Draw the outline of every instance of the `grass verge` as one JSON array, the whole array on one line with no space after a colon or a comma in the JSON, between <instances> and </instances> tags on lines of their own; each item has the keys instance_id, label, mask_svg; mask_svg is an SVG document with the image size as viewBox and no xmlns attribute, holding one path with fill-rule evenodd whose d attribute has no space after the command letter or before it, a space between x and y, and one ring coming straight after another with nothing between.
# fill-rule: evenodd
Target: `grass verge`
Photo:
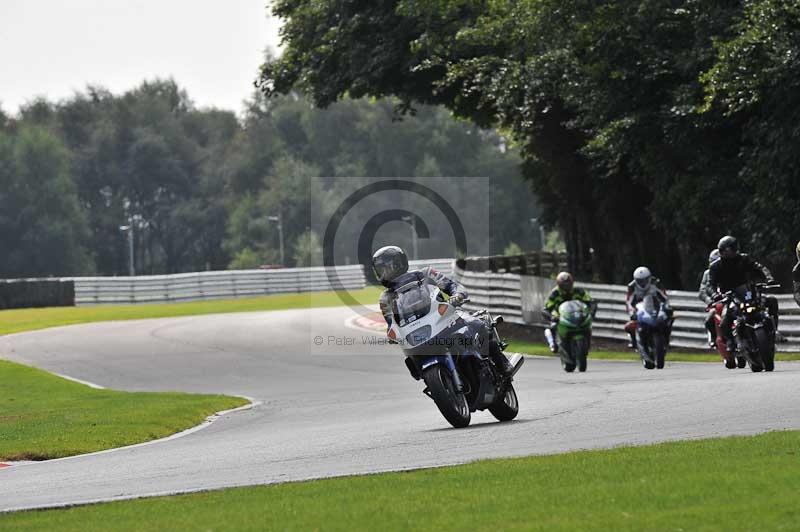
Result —
<instances>
[{"instance_id":1,"label":"grass verge","mask_svg":"<svg viewBox=\"0 0 800 532\"><path fill-rule=\"evenodd\" d=\"M109 503L58 510L34 511L0 515L0 530L105 531L111 522L114 530L392 530L587 530L794 530L800 522L800 431L770 433L752 437L724 438L513 459L485 461L454 467L226 490L187 495Z\"/></svg>"},{"instance_id":2,"label":"grass verge","mask_svg":"<svg viewBox=\"0 0 800 532\"><path fill-rule=\"evenodd\" d=\"M690 362L721 362L719 355L715 352L708 351L704 352L681 351L679 352L668 352L666 358L667 362L671 361ZM507 352L518 352L532 355L555 356L545 344L511 339ZM622 351L602 349L589 351L589 359L624 360L640 361L640 356L633 350ZM800 360L800 353L776 353L776 361L783 361Z\"/></svg>"},{"instance_id":3,"label":"grass verge","mask_svg":"<svg viewBox=\"0 0 800 532\"><path fill-rule=\"evenodd\" d=\"M322 292L281 294L239 299L136 305L110 305L79 307L53 307L47 308L6 310L0 311L0 335L66 325L104 321L188 316L205 314L339 306L344 304L336 292ZM360 304L371 305L377 303L381 289L376 286L349 292Z\"/></svg>"},{"instance_id":4,"label":"grass verge","mask_svg":"<svg viewBox=\"0 0 800 532\"><path fill-rule=\"evenodd\" d=\"M162 393L128 392L95 389L56 376L41 370L6 361L0 360L0 460L38 460L68 456L128 445L164 437L196 425L215 412L240 406L248 402L242 398L217 395L201 395L181 393Z\"/></svg>"}]
</instances>

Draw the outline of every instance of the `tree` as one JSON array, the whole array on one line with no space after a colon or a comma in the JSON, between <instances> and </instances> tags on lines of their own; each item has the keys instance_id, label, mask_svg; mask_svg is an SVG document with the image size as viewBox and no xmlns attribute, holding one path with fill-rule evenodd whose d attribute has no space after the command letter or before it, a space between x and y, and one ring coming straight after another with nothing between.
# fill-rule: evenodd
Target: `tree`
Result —
<instances>
[{"instance_id":1,"label":"tree","mask_svg":"<svg viewBox=\"0 0 800 532\"><path fill-rule=\"evenodd\" d=\"M93 272L92 261L84 245L89 236L87 226L69 170L69 156L61 141L41 127L25 126L16 131L0 131L0 249L4 250L0 258L0 277L12 277L87 275Z\"/></svg>"},{"instance_id":2,"label":"tree","mask_svg":"<svg viewBox=\"0 0 800 532\"><path fill-rule=\"evenodd\" d=\"M296 267L322 266L322 247L318 235L310 230L308 230L297 237L294 246L294 261Z\"/></svg>"},{"instance_id":3,"label":"tree","mask_svg":"<svg viewBox=\"0 0 800 532\"><path fill-rule=\"evenodd\" d=\"M732 227L746 236L743 241L747 249L777 266L778 278L788 282L793 257L791 251L797 238L797 228L800 224L800 181L797 177L800 158L796 143L800 135L800 50L797 45L800 40L800 7L796 3L773 0L752 0L746 2L743 14L732 27L734 32L729 39L718 41L714 63L703 76L706 99L702 111L703 115L723 114L730 122L741 124L738 128L729 130L727 134L735 139L738 150L734 157L738 165L735 181L741 192L732 205L741 216L740 223Z\"/></svg>"},{"instance_id":4,"label":"tree","mask_svg":"<svg viewBox=\"0 0 800 532\"><path fill-rule=\"evenodd\" d=\"M520 144L524 171L544 208L544 221L561 226L574 271L611 281L621 281L636 263L658 263L660 275L672 284L692 284L711 243L731 228L754 235L754 226L740 223L737 210L724 207L753 187L746 182L724 187L738 171L740 141L729 133L745 127L742 119L717 112L697 113L704 96L700 76L715 63L714 43L729 39L741 14L738 2L598 2L545 0L535 2L455 0L428 2L405 0L379 2L286 0L273 3L273 12L284 19L284 56L263 65L260 79L265 95L282 94L298 87L308 92L317 105L325 107L345 96L395 96L399 98L399 111L410 111L420 103L442 105L481 126L498 127Z\"/></svg>"}]
</instances>

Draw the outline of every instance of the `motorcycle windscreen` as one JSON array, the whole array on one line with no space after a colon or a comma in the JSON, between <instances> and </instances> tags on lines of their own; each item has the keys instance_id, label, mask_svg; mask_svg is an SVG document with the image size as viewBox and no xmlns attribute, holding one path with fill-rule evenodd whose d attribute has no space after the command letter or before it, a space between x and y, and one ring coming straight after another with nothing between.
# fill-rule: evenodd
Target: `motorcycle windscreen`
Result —
<instances>
[{"instance_id":1,"label":"motorcycle windscreen","mask_svg":"<svg viewBox=\"0 0 800 532\"><path fill-rule=\"evenodd\" d=\"M658 321L658 317L659 307L653 296L647 295L644 300L636 305L637 313L637 320L641 324L653 326L657 325Z\"/></svg>"},{"instance_id":2,"label":"motorcycle windscreen","mask_svg":"<svg viewBox=\"0 0 800 532\"><path fill-rule=\"evenodd\" d=\"M571 300L562 303L558 308L561 321L568 325L575 327L580 326L586 318L588 313L588 307L583 302L576 300Z\"/></svg>"},{"instance_id":3,"label":"motorcycle windscreen","mask_svg":"<svg viewBox=\"0 0 800 532\"><path fill-rule=\"evenodd\" d=\"M395 322L402 327L423 317L429 313L431 308L431 301L429 289L425 284L421 286L415 287L398 294L393 303L393 310Z\"/></svg>"}]
</instances>

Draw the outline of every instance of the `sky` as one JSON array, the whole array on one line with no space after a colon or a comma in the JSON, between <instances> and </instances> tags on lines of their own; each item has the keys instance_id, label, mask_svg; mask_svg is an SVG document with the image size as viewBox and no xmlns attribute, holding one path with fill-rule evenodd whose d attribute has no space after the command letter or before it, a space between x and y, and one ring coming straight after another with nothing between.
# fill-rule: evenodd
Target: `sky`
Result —
<instances>
[{"instance_id":1,"label":"sky","mask_svg":"<svg viewBox=\"0 0 800 532\"><path fill-rule=\"evenodd\" d=\"M6 113L17 114L19 106L40 95L56 102L84 90L88 84L103 86L118 95L147 79L172 77L199 107L216 107L240 112L242 108L241 102L253 93L253 84L266 47L278 50L279 20L268 16L267 0L0 0L0 107Z\"/></svg>"}]
</instances>

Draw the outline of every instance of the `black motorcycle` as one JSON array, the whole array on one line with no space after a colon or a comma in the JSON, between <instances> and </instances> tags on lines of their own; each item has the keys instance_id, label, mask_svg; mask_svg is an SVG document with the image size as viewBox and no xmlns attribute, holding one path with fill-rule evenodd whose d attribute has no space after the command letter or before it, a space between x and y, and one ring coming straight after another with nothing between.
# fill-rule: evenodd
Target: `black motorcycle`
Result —
<instances>
[{"instance_id":1,"label":"black motorcycle","mask_svg":"<svg viewBox=\"0 0 800 532\"><path fill-rule=\"evenodd\" d=\"M721 295L721 300L728 312L733 314L732 327L732 333L736 343L736 355L739 367L744 367L745 363L750 366L751 372L774 371L775 345L775 329L773 320L769 314L763 292L780 286L762 283L752 283L741 285Z\"/></svg>"}]
</instances>

